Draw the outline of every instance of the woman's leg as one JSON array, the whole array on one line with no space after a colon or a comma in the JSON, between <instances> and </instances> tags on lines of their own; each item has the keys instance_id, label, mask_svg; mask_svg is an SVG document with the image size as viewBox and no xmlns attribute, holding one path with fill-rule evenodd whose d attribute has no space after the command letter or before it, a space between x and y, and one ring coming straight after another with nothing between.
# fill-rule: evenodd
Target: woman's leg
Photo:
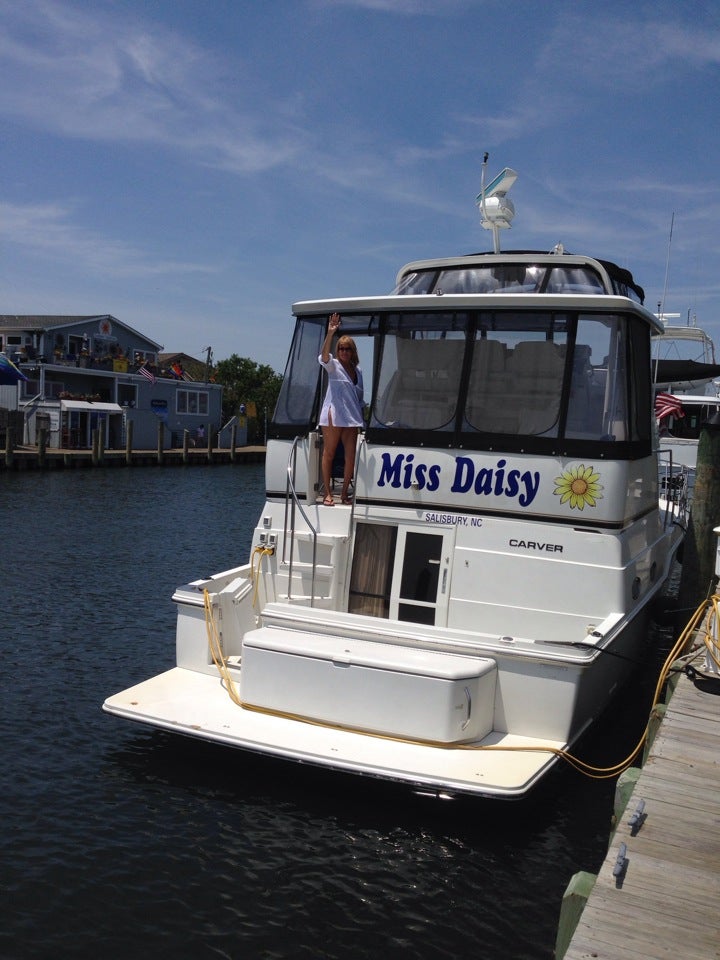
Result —
<instances>
[{"instance_id":1,"label":"woman's leg","mask_svg":"<svg viewBox=\"0 0 720 960\"><path fill-rule=\"evenodd\" d=\"M341 428L330 425L322 427L323 439L322 472L325 495L325 499L328 500L332 498L332 466L336 451L341 435Z\"/></svg>"},{"instance_id":2,"label":"woman's leg","mask_svg":"<svg viewBox=\"0 0 720 960\"><path fill-rule=\"evenodd\" d=\"M344 501L348 499L349 484L353 478L354 474L358 428L354 427L342 428L341 437L345 453L344 460L344 472L341 496L341 500Z\"/></svg>"}]
</instances>

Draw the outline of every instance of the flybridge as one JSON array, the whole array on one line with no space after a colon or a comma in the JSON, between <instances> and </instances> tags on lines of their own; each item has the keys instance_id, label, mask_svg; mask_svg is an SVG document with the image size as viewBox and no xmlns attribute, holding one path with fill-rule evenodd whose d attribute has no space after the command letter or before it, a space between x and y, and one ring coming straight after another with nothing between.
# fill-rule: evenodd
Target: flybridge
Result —
<instances>
[{"instance_id":1,"label":"flybridge","mask_svg":"<svg viewBox=\"0 0 720 960\"><path fill-rule=\"evenodd\" d=\"M398 274L392 295L503 294L574 294L599 296L606 295L625 296L639 303L644 303L644 290L634 280L630 272L608 261L559 253L519 252L509 251L502 254L473 254L451 259L417 261L405 265Z\"/></svg>"}]
</instances>

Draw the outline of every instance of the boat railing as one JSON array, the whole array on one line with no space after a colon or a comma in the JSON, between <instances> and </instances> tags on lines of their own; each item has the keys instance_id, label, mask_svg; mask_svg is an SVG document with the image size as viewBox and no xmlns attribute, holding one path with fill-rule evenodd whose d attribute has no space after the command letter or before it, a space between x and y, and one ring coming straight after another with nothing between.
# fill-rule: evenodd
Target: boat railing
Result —
<instances>
[{"instance_id":1,"label":"boat railing","mask_svg":"<svg viewBox=\"0 0 720 960\"><path fill-rule=\"evenodd\" d=\"M288 566L288 602L292 599L291 590L295 544L296 514L299 510L311 534L312 544L312 561L310 595L310 607L314 606L317 561L317 530L310 520L299 499L295 486L295 478L297 466L297 450L301 437L297 435L293 441L288 459L287 472L282 562ZM288 539L290 544L288 558Z\"/></svg>"},{"instance_id":2,"label":"boat railing","mask_svg":"<svg viewBox=\"0 0 720 960\"><path fill-rule=\"evenodd\" d=\"M659 478L661 494L665 501L664 526L676 521L684 521L688 509L690 481L688 466L674 462L671 450L660 450L658 456Z\"/></svg>"}]
</instances>

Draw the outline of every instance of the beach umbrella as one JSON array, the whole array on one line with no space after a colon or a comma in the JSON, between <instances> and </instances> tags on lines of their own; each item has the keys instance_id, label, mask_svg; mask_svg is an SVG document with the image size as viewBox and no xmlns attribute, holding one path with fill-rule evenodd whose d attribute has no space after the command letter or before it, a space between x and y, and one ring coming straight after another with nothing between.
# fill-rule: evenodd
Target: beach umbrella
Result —
<instances>
[{"instance_id":1,"label":"beach umbrella","mask_svg":"<svg viewBox=\"0 0 720 960\"><path fill-rule=\"evenodd\" d=\"M0 385L11 385L16 384L21 381L27 381L27 377L4 355L0 353Z\"/></svg>"}]
</instances>

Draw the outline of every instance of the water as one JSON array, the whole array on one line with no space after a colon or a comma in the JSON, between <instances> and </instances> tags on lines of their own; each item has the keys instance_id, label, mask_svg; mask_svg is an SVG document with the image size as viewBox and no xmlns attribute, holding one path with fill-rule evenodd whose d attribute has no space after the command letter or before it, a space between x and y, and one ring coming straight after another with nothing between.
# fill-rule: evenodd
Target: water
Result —
<instances>
[{"instance_id":1,"label":"water","mask_svg":"<svg viewBox=\"0 0 720 960\"><path fill-rule=\"evenodd\" d=\"M552 956L561 899L570 877L579 870L597 871L606 853L614 786L613 781L591 781L564 767L527 803L420 799L395 786L305 768L156 732L103 714L104 697L174 665L174 605L169 600L176 585L244 562L263 497L263 467L250 466L2 474L0 593L5 623L0 689L3 762L0 955L8 960L206 958L435 958L463 956L547 960ZM659 654L651 654L648 669L581 749L587 760L614 762L625 756L644 725Z\"/></svg>"}]
</instances>

